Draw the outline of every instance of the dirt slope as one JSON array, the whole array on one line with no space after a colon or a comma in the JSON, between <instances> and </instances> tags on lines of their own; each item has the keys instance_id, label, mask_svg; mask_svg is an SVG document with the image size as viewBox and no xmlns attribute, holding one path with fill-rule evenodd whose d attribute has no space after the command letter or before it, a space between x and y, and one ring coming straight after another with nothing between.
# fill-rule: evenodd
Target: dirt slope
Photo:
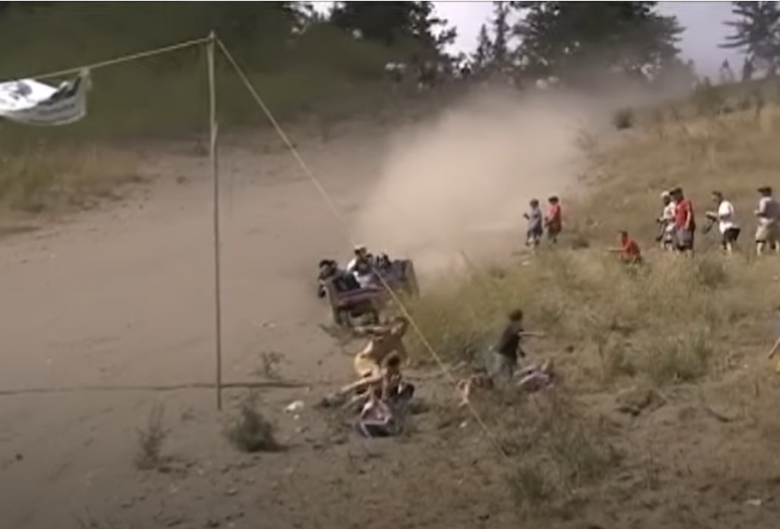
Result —
<instances>
[{"instance_id":1,"label":"dirt slope","mask_svg":"<svg viewBox=\"0 0 780 529\"><path fill-rule=\"evenodd\" d=\"M0 387L3 391L93 385L157 385L212 381L214 369L214 347L210 186L207 160L175 153L159 156L149 171L164 174L149 198L136 198L119 208L89 214L67 225L30 236L5 240L0 248L3 354ZM324 320L324 309L312 300L312 267L321 254L348 250L343 233L307 180L303 179L286 152L256 156L244 147L227 148L223 151L224 196L224 360L226 380L248 380L261 350L284 353L284 373L314 383L329 374L311 359L326 359L332 344L316 325ZM112 511L111 503L126 501L126 487L135 480L132 463L137 427L144 424L149 407L158 398L172 399L173 420L178 406L206 415L187 434L186 442L220 443L212 393L200 390L165 394L150 392L77 393L4 395L0 400L0 494L4 527L71 527L70 514L89 506L94 511ZM372 172L363 162L364 146L354 142L346 148L310 149L307 154L324 175L341 156L350 156L354 173ZM349 202L351 189L360 190L342 167L337 177L324 181ZM181 184L172 183L178 175L188 178Z\"/></svg>"}]
</instances>

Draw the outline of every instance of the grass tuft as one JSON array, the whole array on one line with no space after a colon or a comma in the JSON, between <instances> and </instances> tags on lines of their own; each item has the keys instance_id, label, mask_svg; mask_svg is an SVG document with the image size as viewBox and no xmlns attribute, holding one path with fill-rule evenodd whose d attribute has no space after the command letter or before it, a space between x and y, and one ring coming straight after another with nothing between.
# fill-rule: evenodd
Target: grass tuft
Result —
<instances>
[{"instance_id":1,"label":"grass tuft","mask_svg":"<svg viewBox=\"0 0 780 529\"><path fill-rule=\"evenodd\" d=\"M165 461L162 451L164 443L170 431L164 426L164 409L161 404L157 404L151 409L147 423L146 428L137 430L138 442L137 452L135 462L137 468L143 470L159 469Z\"/></svg>"},{"instance_id":2,"label":"grass tuft","mask_svg":"<svg viewBox=\"0 0 780 529\"><path fill-rule=\"evenodd\" d=\"M275 438L273 424L267 420L257 408L258 404L258 397L254 392L250 392L241 403L238 414L232 421L226 431L226 435L231 444L237 449L243 452L249 453L277 451L282 448Z\"/></svg>"}]
</instances>

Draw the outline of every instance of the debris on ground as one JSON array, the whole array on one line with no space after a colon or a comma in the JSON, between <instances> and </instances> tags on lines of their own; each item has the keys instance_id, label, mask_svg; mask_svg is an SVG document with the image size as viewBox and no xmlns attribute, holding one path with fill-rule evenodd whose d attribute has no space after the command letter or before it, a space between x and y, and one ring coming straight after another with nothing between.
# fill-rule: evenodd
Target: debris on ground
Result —
<instances>
[{"instance_id":1,"label":"debris on ground","mask_svg":"<svg viewBox=\"0 0 780 529\"><path fill-rule=\"evenodd\" d=\"M658 409L664 405L666 401L658 392L652 389L636 387L620 392L616 397L618 411L636 417L645 412L650 413Z\"/></svg>"},{"instance_id":2,"label":"debris on ground","mask_svg":"<svg viewBox=\"0 0 780 529\"><path fill-rule=\"evenodd\" d=\"M284 411L287 413L291 413L299 411L303 409L304 407L304 403L302 400L298 400L289 404L289 405L285 407Z\"/></svg>"}]
</instances>

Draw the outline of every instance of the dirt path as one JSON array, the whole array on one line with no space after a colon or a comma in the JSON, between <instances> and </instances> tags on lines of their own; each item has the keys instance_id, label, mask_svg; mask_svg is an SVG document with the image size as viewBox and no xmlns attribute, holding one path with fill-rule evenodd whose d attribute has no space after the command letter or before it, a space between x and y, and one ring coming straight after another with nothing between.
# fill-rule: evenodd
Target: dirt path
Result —
<instances>
[{"instance_id":1,"label":"dirt path","mask_svg":"<svg viewBox=\"0 0 780 529\"><path fill-rule=\"evenodd\" d=\"M210 188L206 160L176 157L159 162L153 170L174 177L185 174L188 181L175 185L165 177L149 199L129 201L120 208L89 214L67 226L4 241L0 249L0 278L3 348L0 391L95 385L157 385L213 381L214 345ZM283 375L315 385L343 369L331 342L318 327L327 312L313 300L312 271L318 257L347 249L345 235L312 187L284 152L259 156L235 147L223 153L223 174L227 174L224 205L224 361L226 381L248 379L262 350L284 354ZM158 500L132 466L137 427L143 426L152 404L164 397L169 420L187 422L187 429L175 429L170 438L173 448L193 446L201 455L224 449L211 390L186 390L161 394L149 391L0 395L0 497L3 505L2 528L77 527L74 515L89 510L107 514L140 501L134 494ZM359 188L352 176L371 174L371 166L355 155L362 146L331 145L327 150L317 146L304 153L325 176L344 155L351 158L350 170L324 182L349 206Z\"/></svg>"}]
</instances>

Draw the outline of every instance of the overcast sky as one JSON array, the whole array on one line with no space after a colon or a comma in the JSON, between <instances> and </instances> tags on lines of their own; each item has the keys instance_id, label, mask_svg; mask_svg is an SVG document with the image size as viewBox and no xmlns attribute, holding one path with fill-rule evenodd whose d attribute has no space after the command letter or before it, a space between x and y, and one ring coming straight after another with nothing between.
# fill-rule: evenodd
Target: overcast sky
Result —
<instances>
[{"instance_id":1,"label":"overcast sky","mask_svg":"<svg viewBox=\"0 0 780 529\"><path fill-rule=\"evenodd\" d=\"M730 2L725 2L659 2L659 10L664 13L676 15L682 26L686 28L680 44L684 56L694 60L699 74L716 76L720 65L724 59L729 59L734 70L738 72L742 63L738 54L730 50L724 50L717 47L729 30L722 23L730 17ZM472 51L476 45L476 40L481 24L491 17L492 2L434 2L439 16L446 19L458 29L459 36L455 46L456 50L468 52Z\"/></svg>"},{"instance_id":2,"label":"overcast sky","mask_svg":"<svg viewBox=\"0 0 780 529\"><path fill-rule=\"evenodd\" d=\"M716 77L720 66L724 59L728 59L736 73L740 72L742 60L739 54L731 50L718 49L718 44L722 43L728 31L723 22L730 18L730 2L716 2L712 1L690 2L659 2L659 10L666 14L676 15L681 24L687 30L683 33L680 46L685 57L693 59L696 65L697 73ZM439 16L446 19L457 28L459 35L453 51L463 51L468 53L474 50L480 26L491 18L492 2L460 1L440 2L434 2ZM326 11L334 2L314 2L317 10Z\"/></svg>"}]
</instances>

